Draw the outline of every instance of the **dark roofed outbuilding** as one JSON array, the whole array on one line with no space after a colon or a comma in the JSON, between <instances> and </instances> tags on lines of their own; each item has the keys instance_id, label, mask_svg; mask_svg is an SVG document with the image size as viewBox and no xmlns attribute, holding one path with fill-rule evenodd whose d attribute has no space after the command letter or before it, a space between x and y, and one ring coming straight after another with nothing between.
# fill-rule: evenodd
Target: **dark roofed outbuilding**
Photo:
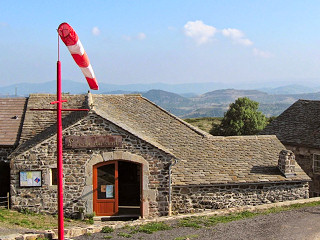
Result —
<instances>
[{"instance_id":1,"label":"dark roofed outbuilding","mask_svg":"<svg viewBox=\"0 0 320 240\"><path fill-rule=\"evenodd\" d=\"M18 144L22 126L25 110L27 98L0 98L0 146L13 146Z\"/></svg>"},{"instance_id":2,"label":"dark roofed outbuilding","mask_svg":"<svg viewBox=\"0 0 320 240\"><path fill-rule=\"evenodd\" d=\"M27 99L28 98L0 98L0 184L0 197L6 197L8 192L10 191L10 170L9 161L8 157L17 146L18 145L22 127Z\"/></svg>"},{"instance_id":3,"label":"dark roofed outbuilding","mask_svg":"<svg viewBox=\"0 0 320 240\"><path fill-rule=\"evenodd\" d=\"M305 172L312 178L312 182L310 182L310 197L316 197L320 196L320 101L310 100L298 100L267 126L260 134L274 134L284 144L286 148L292 150L296 156L296 160Z\"/></svg>"}]
</instances>

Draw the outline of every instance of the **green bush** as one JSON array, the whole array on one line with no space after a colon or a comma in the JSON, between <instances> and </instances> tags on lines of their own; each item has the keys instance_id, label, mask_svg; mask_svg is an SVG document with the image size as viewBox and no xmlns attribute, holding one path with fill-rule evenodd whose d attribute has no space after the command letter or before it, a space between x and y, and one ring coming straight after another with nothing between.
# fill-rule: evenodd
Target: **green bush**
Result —
<instances>
[{"instance_id":1,"label":"green bush","mask_svg":"<svg viewBox=\"0 0 320 240\"><path fill-rule=\"evenodd\" d=\"M104 226L101 231L103 233L110 233L114 231L114 229L108 226Z\"/></svg>"},{"instance_id":2,"label":"green bush","mask_svg":"<svg viewBox=\"0 0 320 240\"><path fill-rule=\"evenodd\" d=\"M139 226L137 230L138 232L142 232L146 233L151 234L158 231L166 230L170 230L172 228L163 222L152 222L154 223L150 223L143 225Z\"/></svg>"}]
</instances>

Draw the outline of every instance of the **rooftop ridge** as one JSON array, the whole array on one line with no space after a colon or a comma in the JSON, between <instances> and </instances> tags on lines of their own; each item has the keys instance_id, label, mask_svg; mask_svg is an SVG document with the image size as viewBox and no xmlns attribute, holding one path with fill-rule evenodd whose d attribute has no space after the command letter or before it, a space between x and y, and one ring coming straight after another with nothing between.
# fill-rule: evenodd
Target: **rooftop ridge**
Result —
<instances>
[{"instance_id":1,"label":"rooftop ridge","mask_svg":"<svg viewBox=\"0 0 320 240\"><path fill-rule=\"evenodd\" d=\"M142 97L142 95L138 93L134 93L132 94L93 94L96 96L117 96L130 97L135 96Z\"/></svg>"},{"instance_id":2,"label":"rooftop ridge","mask_svg":"<svg viewBox=\"0 0 320 240\"><path fill-rule=\"evenodd\" d=\"M37 97L37 96L41 97L46 96L56 96L56 94L52 93L31 93L30 92L29 97L33 96L31 97ZM62 93L62 96L84 96L88 94L76 94Z\"/></svg>"},{"instance_id":3,"label":"rooftop ridge","mask_svg":"<svg viewBox=\"0 0 320 240\"><path fill-rule=\"evenodd\" d=\"M279 139L275 136L277 135L273 135L269 134L271 135L251 135L233 136L217 136L211 135L209 138L212 140L228 140L232 139L239 140L252 140L265 139L269 138L274 139Z\"/></svg>"},{"instance_id":4,"label":"rooftop ridge","mask_svg":"<svg viewBox=\"0 0 320 240\"><path fill-rule=\"evenodd\" d=\"M306 99L299 99L295 102L301 101L314 102L320 102L320 100L316 100Z\"/></svg>"},{"instance_id":5,"label":"rooftop ridge","mask_svg":"<svg viewBox=\"0 0 320 240\"><path fill-rule=\"evenodd\" d=\"M1 97L1 100L23 100L27 98L28 97Z\"/></svg>"}]
</instances>

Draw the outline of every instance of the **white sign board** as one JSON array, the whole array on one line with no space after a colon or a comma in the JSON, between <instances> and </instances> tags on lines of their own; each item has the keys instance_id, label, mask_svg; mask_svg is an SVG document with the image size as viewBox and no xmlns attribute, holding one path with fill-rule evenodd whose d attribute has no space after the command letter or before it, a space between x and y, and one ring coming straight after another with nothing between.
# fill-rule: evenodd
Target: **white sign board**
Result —
<instances>
[{"instance_id":1,"label":"white sign board","mask_svg":"<svg viewBox=\"0 0 320 240\"><path fill-rule=\"evenodd\" d=\"M20 187L41 187L42 185L42 172L40 171L20 171Z\"/></svg>"}]
</instances>

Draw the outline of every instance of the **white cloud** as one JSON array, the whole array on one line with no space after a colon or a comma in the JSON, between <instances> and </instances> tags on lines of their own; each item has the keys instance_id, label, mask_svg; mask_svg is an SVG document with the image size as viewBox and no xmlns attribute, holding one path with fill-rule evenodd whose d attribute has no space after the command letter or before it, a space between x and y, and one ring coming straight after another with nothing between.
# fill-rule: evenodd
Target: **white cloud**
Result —
<instances>
[{"instance_id":1,"label":"white cloud","mask_svg":"<svg viewBox=\"0 0 320 240\"><path fill-rule=\"evenodd\" d=\"M137 35L137 39L142 40L144 40L146 38L146 34L144 33L140 33Z\"/></svg>"},{"instance_id":2,"label":"white cloud","mask_svg":"<svg viewBox=\"0 0 320 240\"><path fill-rule=\"evenodd\" d=\"M253 54L256 56L265 58L269 58L273 56L271 53L257 49L258 48L253 48Z\"/></svg>"},{"instance_id":3,"label":"white cloud","mask_svg":"<svg viewBox=\"0 0 320 240\"><path fill-rule=\"evenodd\" d=\"M100 33L101 33L99 28L95 26L94 28L93 26L92 33L92 34L96 36L100 35Z\"/></svg>"},{"instance_id":4,"label":"white cloud","mask_svg":"<svg viewBox=\"0 0 320 240\"><path fill-rule=\"evenodd\" d=\"M222 30L222 34L227 37L233 38L234 39L238 39L243 37L244 36L243 32L237 29L233 29L229 28L228 29L224 29Z\"/></svg>"},{"instance_id":5,"label":"white cloud","mask_svg":"<svg viewBox=\"0 0 320 240\"><path fill-rule=\"evenodd\" d=\"M246 46L254 45L253 44L253 42L247 38L243 37L245 36L243 32L237 29L227 28L229 29L224 29L222 30L222 34L226 37L228 37L232 39L234 43L240 44Z\"/></svg>"},{"instance_id":6,"label":"white cloud","mask_svg":"<svg viewBox=\"0 0 320 240\"><path fill-rule=\"evenodd\" d=\"M200 45L208 42L211 40L217 31L218 30L214 27L209 25L204 24L202 21L198 20L193 22L192 21L188 21L184 26L184 31L186 36L193 38L196 42L196 43Z\"/></svg>"},{"instance_id":7,"label":"white cloud","mask_svg":"<svg viewBox=\"0 0 320 240\"><path fill-rule=\"evenodd\" d=\"M141 32L134 36L123 35L123 39L127 41L136 40L134 39L138 40L142 40L146 39L147 35L146 37L146 34Z\"/></svg>"}]
</instances>

